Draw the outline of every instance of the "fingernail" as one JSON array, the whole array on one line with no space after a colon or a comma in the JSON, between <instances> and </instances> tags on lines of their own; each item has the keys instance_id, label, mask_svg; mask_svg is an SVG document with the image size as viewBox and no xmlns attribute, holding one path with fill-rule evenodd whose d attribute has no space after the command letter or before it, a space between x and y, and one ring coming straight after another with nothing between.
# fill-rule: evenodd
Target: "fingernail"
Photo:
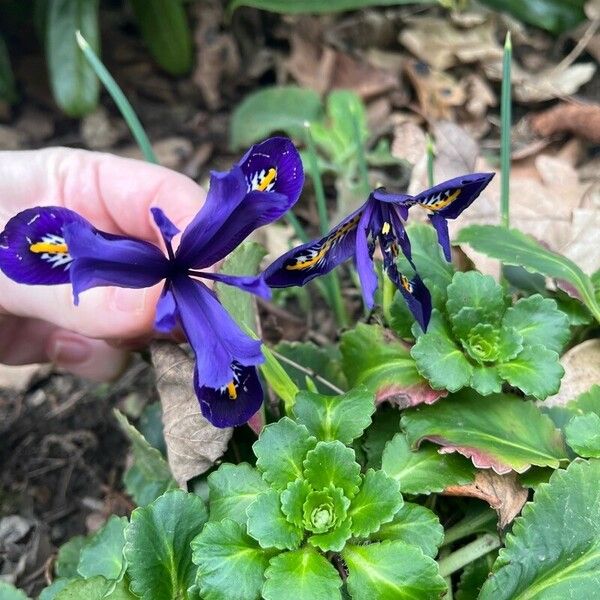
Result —
<instances>
[{"instance_id":1,"label":"fingernail","mask_svg":"<svg viewBox=\"0 0 600 600\"><path fill-rule=\"evenodd\" d=\"M111 308L122 312L133 313L141 313L144 311L146 300L146 290L122 288L117 288L113 291L111 303Z\"/></svg>"},{"instance_id":2,"label":"fingernail","mask_svg":"<svg viewBox=\"0 0 600 600\"><path fill-rule=\"evenodd\" d=\"M53 341L48 351L48 355L52 362L58 365L73 365L83 363L89 359L91 355L91 350L90 345L81 340L64 338L58 338Z\"/></svg>"}]
</instances>

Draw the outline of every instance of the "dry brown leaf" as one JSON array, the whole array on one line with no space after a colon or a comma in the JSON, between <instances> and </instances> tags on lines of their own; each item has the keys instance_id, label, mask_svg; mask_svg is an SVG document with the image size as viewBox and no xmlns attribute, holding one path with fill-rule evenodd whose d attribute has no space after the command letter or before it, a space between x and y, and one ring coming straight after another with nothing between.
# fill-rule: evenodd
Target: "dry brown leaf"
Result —
<instances>
[{"instance_id":1,"label":"dry brown leaf","mask_svg":"<svg viewBox=\"0 0 600 600\"><path fill-rule=\"evenodd\" d=\"M404 68L405 72L416 91L421 111L426 118L432 121L451 119L454 113L454 108L462 105L465 101L465 92L461 84L452 76L435 69L431 69L427 64L416 60L406 61Z\"/></svg>"},{"instance_id":2,"label":"dry brown leaf","mask_svg":"<svg viewBox=\"0 0 600 600\"><path fill-rule=\"evenodd\" d=\"M23 392L27 390L32 382L40 375L46 375L50 373L52 367L48 365L35 364L16 366L11 366L0 364L0 389L10 389L17 392Z\"/></svg>"},{"instance_id":3,"label":"dry brown leaf","mask_svg":"<svg viewBox=\"0 0 600 600\"><path fill-rule=\"evenodd\" d=\"M334 89L350 89L366 100L399 87L399 79L397 73L377 67L366 60L357 59L343 52L318 43L296 31L290 37L291 49L290 57L285 64L288 71L300 85L314 90L320 94L324 94Z\"/></svg>"},{"instance_id":4,"label":"dry brown leaf","mask_svg":"<svg viewBox=\"0 0 600 600\"><path fill-rule=\"evenodd\" d=\"M171 169L180 170L183 165L192 156L193 146L189 139L182 137L169 137L153 143L152 146L159 164ZM143 155L138 146L131 145L114 152L117 154L129 158L134 158L140 160L144 159Z\"/></svg>"},{"instance_id":5,"label":"dry brown leaf","mask_svg":"<svg viewBox=\"0 0 600 600\"><path fill-rule=\"evenodd\" d=\"M400 42L421 60L427 62L433 69L444 70L457 64L464 63L480 62L485 63L502 58L502 50L495 36L495 24L491 21L482 22L467 28L458 27L446 19L422 17L410 20L399 36Z\"/></svg>"},{"instance_id":6,"label":"dry brown leaf","mask_svg":"<svg viewBox=\"0 0 600 600\"><path fill-rule=\"evenodd\" d=\"M184 487L189 480L207 471L225 451L232 434L232 428L223 429L214 427L202 416L193 387L194 360L180 347L170 342L154 342L151 347L152 358L156 371L157 387L161 402L163 414L164 435L167 448L168 462L174 477L180 486Z\"/></svg>"},{"instance_id":7,"label":"dry brown leaf","mask_svg":"<svg viewBox=\"0 0 600 600\"><path fill-rule=\"evenodd\" d=\"M80 125L80 132L84 142L87 147L94 150L108 149L113 147L127 131L119 122L111 120L108 111L103 106L99 106L94 112L82 118Z\"/></svg>"},{"instance_id":8,"label":"dry brown leaf","mask_svg":"<svg viewBox=\"0 0 600 600\"><path fill-rule=\"evenodd\" d=\"M596 71L596 66L592 63L579 63L563 68L550 68L534 73L527 72L514 61L511 71L513 90L513 97L520 102L527 103L544 101L556 98L562 98L570 96L591 79ZM489 79L498 81L502 80L502 60L484 63L484 70Z\"/></svg>"},{"instance_id":9,"label":"dry brown leaf","mask_svg":"<svg viewBox=\"0 0 600 600\"><path fill-rule=\"evenodd\" d=\"M498 513L500 530L506 528L520 512L528 497L528 491L520 485L515 472L500 475L491 470L479 470L473 483L461 486L450 486L443 491L444 495L471 497L478 498L488 503Z\"/></svg>"},{"instance_id":10,"label":"dry brown leaf","mask_svg":"<svg viewBox=\"0 0 600 600\"><path fill-rule=\"evenodd\" d=\"M411 120L407 120L394 127L391 149L391 154L396 158L407 162L412 165L416 164L425 155L426 149L426 138L423 129Z\"/></svg>"},{"instance_id":11,"label":"dry brown leaf","mask_svg":"<svg viewBox=\"0 0 600 600\"><path fill-rule=\"evenodd\" d=\"M530 117L532 129L540 136L551 136L557 133L570 133L592 142L600 143L600 105L594 104L563 103Z\"/></svg>"},{"instance_id":12,"label":"dry brown leaf","mask_svg":"<svg viewBox=\"0 0 600 600\"><path fill-rule=\"evenodd\" d=\"M487 82L482 77L475 73L471 73L465 77L462 83L466 93L465 109L472 118L483 118L487 114L488 108L497 105L497 100L494 92Z\"/></svg>"},{"instance_id":13,"label":"dry brown leaf","mask_svg":"<svg viewBox=\"0 0 600 600\"><path fill-rule=\"evenodd\" d=\"M565 371L559 393L546 399L544 403L545 406L562 406L588 390L592 385L600 383L600 339L590 339L572 348L563 355L560 361Z\"/></svg>"}]
</instances>

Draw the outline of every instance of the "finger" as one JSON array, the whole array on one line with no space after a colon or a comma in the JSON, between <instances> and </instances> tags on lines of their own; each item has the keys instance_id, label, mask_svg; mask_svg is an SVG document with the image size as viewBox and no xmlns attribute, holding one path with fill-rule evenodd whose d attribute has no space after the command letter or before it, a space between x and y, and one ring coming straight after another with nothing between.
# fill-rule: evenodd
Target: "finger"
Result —
<instances>
[{"instance_id":1,"label":"finger","mask_svg":"<svg viewBox=\"0 0 600 600\"><path fill-rule=\"evenodd\" d=\"M20 319L6 316L0 323L0 339L2 343L0 351L0 362L12 365L52 362L58 367L80 376L97 381L109 381L119 376L126 367L130 355L126 350L115 348L103 341L87 338L36 319Z\"/></svg>"},{"instance_id":2,"label":"finger","mask_svg":"<svg viewBox=\"0 0 600 600\"><path fill-rule=\"evenodd\" d=\"M154 206L160 207L178 227L184 227L201 207L205 198L205 192L192 180L181 174L157 165L104 153L89 152L84 150L61 148L51 148L37 151L0 152L0 190L4 199L0 210L0 219L4 223L13 215L27 207L39 205L59 205L72 209L86 217L95 226L106 231L130 235L153 241L159 240L149 209Z\"/></svg>"}]
</instances>

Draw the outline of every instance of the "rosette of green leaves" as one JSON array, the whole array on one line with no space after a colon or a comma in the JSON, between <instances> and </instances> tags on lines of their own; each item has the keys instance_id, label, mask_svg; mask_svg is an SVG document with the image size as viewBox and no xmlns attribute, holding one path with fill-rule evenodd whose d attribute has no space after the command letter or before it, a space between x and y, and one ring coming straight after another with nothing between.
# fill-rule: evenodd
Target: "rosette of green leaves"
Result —
<instances>
[{"instance_id":1,"label":"rosette of green leaves","mask_svg":"<svg viewBox=\"0 0 600 600\"><path fill-rule=\"evenodd\" d=\"M393 597L438 598L446 587L431 556L437 550L431 543L432 537L441 541L441 528L434 514L419 515L418 525L428 530L415 538L414 533L406 524L414 514L413 505L404 506L398 482L381 470L369 469L363 473L351 445L371 422L374 406L372 394L360 387L340 396L332 397L310 392L300 392L294 406L294 419L286 417L264 428L253 448L257 466L224 464L209 477L209 522L192 543L193 560L198 566L197 584L203 599L281 599L292 593L298 600L342 599L343 572L349 597L361 600Z\"/></svg>"},{"instance_id":2,"label":"rosette of green leaves","mask_svg":"<svg viewBox=\"0 0 600 600\"><path fill-rule=\"evenodd\" d=\"M564 371L559 362L559 354L570 335L568 317L558 309L555 301L537 294L522 299L512 306L500 285L491 277L475 271L455 273L447 288L445 301L438 303L426 334L413 328L417 341L411 352L419 371L434 389L446 389L452 392L470 386L483 395L500 392L504 381L525 393L542 400L558 391Z\"/></svg>"}]
</instances>

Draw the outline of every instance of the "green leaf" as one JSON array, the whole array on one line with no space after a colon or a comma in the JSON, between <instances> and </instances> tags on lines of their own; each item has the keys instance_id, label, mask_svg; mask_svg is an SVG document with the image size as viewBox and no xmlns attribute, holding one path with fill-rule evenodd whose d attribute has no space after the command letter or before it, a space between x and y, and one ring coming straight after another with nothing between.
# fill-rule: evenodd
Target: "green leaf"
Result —
<instances>
[{"instance_id":1,"label":"green leaf","mask_svg":"<svg viewBox=\"0 0 600 600\"><path fill-rule=\"evenodd\" d=\"M513 386L519 388L526 395L531 395L538 399L543 400L550 395L556 394L560 387L560 382L564 372L557 353L538 344L537 346L526 346L521 353L511 360L498 366L498 371L501 377L506 380Z\"/></svg>"},{"instance_id":2,"label":"green leaf","mask_svg":"<svg viewBox=\"0 0 600 600\"><path fill-rule=\"evenodd\" d=\"M293 407L298 390L298 388L266 344L263 344L261 348L265 361L260 366L261 373L268 384L278 397L283 400L286 412L289 414Z\"/></svg>"},{"instance_id":3,"label":"green leaf","mask_svg":"<svg viewBox=\"0 0 600 600\"><path fill-rule=\"evenodd\" d=\"M215 288L221 303L238 324L245 326L255 332L257 319L255 302L253 296L233 286L216 283ZM225 259L219 273L230 275L254 275L258 272L260 264L266 253L265 249L259 244L254 242L243 242Z\"/></svg>"},{"instance_id":4,"label":"green leaf","mask_svg":"<svg viewBox=\"0 0 600 600\"><path fill-rule=\"evenodd\" d=\"M446 590L446 585L439 573L437 565L434 560L423 554L419 548L400 541L388 541L362 546L347 545L342 554L349 571L347 585L353 600L431 600L441 597Z\"/></svg>"},{"instance_id":5,"label":"green leaf","mask_svg":"<svg viewBox=\"0 0 600 600\"><path fill-rule=\"evenodd\" d=\"M361 482L360 467L355 460L355 451L338 441L326 442L320 441L314 449L307 453L304 463L304 476L306 480L314 489L319 490L330 486L342 488L347 498L352 498L358 490Z\"/></svg>"},{"instance_id":6,"label":"green leaf","mask_svg":"<svg viewBox=\"0 0 600 600\"><path fill-rule=\"evenodd\" d=\"M365 537L378 530L382 524L391 521L402 505L403 501L398 482L388 476L382 471L376 471L369 469L365 474L362 485L358 493L353 499L350 506L349 515L352 520L352 535L360 537Z\"/></svg>"},{"instance_id":7,"label":"green leaf","mask_svg":"<svg viewBox=\"0 0 600 600\"><path fill-rule=\"evenodd\" d=\"M322 105L318 94L311 90L290 85L267 87L249 95L234 109L231 121L230 138L230 144L232 149L242 148L264 139L274 132L284 132L292 137L303 138L304 134L304 122L318 120L322 114Z\"/></svg>"},{"instance_id":8,"label":"green leaf","mask_svg":"<svg viewBox=\"0 0 600 600\"><path fill-rule=\"evenodd\" d=\"M327 441L338 440L345 444L350 444L355 438L359 437L371 422L371 416L375 410L373 395L363 386L359 386L344 394L336 396L327 396L306 391L302 391L298 394L294 408L294 414L298 422L306 426L309 432L320 440Z\"/></svg>"},{"instance_id":9,"label":"green leaf","mask_svg":"<svg viewBox=\"0 0 600 600\"><path fill-rule=\"evenodd\" d=\"M61 578L72 578L78 576L77 569L82 551L89 539L84 536L75 536L60 547L56 561L55 568L56 575Z\"/></svg>"},{"instance_id":10,"label":"green leaf","mask_svg":"<svg viewBox=\"0 0 600 600\"><path fill-rule=\"evenodd\" d=\"M578 411L583 414L590 413L594 413L600 416L600 385L595 384L587 391L581 394L574 400L570 401L567 405L569 409Z\"/></svg>"},{"instance_id":11,"label":"green leaf","mask_svg":"<svg viewBox=\"0 0 600 600\"><path fill-rule=\"evenodd\" d=\"M267 490L268 486L258 471L246 463L236 465L225 463L208 476L209 496L209 521L220 521L227 518L235 521L243 525L246 523L246 509L257 497L261 493Z\"/></svg>"},{"instance_id":12,"label":"green leaf","mask_svg":"<svg viewBox=\"0 0 600 600\"><path fill-rule=\"evenodd\" d=\"M575 287L583 301L598 321L600 321L600 305L595 297L592 283L589 277L572 261L543 247L532 238L515 229L507 229L501 226L483 225L472 225L461 230L457 239L457 243L466 243L479 252L500 260L505 264L523 266L529 271L538 273L561 280L565 280Z\"/></svg>"},{"instance_id":13,"label":"green leaf","mask_svg":"<svg viewBox=\"0 0 600 600\"><path fill-rule=\"evenodd\" d=\"M383 454L382 465L383 471L399 483L401 492L412 494L428 494L432 492L441 492L449 486L468 484L474 480L474 471L470 463L465 459L459 456L451 454L440 454L435 446L429 445L423 445L417 450L411 450L408 440L403 433L398 433L386 446Z\"/></svg>"},{"instance_id":14,"label":"green leaf","mask_svg":"<svg viewBox=\"0 0 600 600\"><path fill-rule=\"evenodd\" d=\"M507 12L518 19L524 22L546 30L557 35L572 29L586 17L583 10L584 0L528 0L524 2L520 0L483 0L483 4L497 10Z\"/></svg>"},{"instance_id":15,"label":"green leaf","mask_svg":"<svg viewBox=\"0 0 600 600\"><path fill-rule=\"evenodd\" d=\"M482 586L491 571L496 556L496 552L490 552L484 556L466 565L461 575L456 596L456 600L477 600Z\"/></svg>"},{"instance_id":16,"label":"green leaf","mask_svg":"<svg viewBox=\"0 0 600 600\"><path fill-rule=\"evenodd\" d=\"M388 405L381 405L374 415L372 425L366 430L362 439L363 443L363 447L367 460L366 466L376 469L381 469L382 456L385 446L394 436L400 429L400 412L396 409Z\"/></svg>"},{"instance_id":17,"label":"green leaf","mask_svg":"<svg viewBox=\"0 0 600 600\"><path fill-rule=\"evenodd\" d=\"M514 600L537 599L594 598L600 588L600 495L597 490L600 477L600 460L583 461L579 459L569 465L566 470L559 470L554 473L547 484L539 484L532 502L525 505L521 516L515 522L511 533L507 535L505 548L501 549L491 577L484 585L480 596L480 600Z\"/></svg>"},{"instance_id":18,"label":"green leaf","mask_svg":"<svg viewBox=\"0 0 600 600\"><path fill-rule=\"evenodd\" d=\"M502 379L499 374L496 366L487 366L481 365L473 368L470 386L472 388L481 395L487 395L500 392L502 388Z\"/></svg>"},{"instance_id":19,"label":"green leaf","mask_svg":"<svg viewBox=\"0 0 600 600\"><path fill-rule=\"evenodd\" d=\"M171 474L168 464L159 451L151 446L136 428L130 424L125 416L116 409L114 413L121 428L132 444L132 451L134 460L132 466L128 468L124 475L124 481L126 489L139 506L143 506L151 502L165 492L171 489L175 489L177 485Z\"/></svg>"},{"instance_id":20,"label":"green leaf","mask_svg":"<svg viewBox=\"0 0 600 600\"><path fill-rule=\"evenodd\" d=\"M246 534L242 525L230 520L224 520L218 523L207 523L203 530L192 542L193 562L198 566L197 579L202 599L207 600L259 600L265 570L272 555L262 550L255 541Z\"/></svg>"},{"instance_id":21,"label":"green leaf","mask_svg":"<svg viewBox=\"0 0 600 600\"><path fill-rule=\"evenodd\" d=\"M549 298L544 298L538 294L522 299L507 310L503 320L503 327L513 327L523 338L524 345L541 345L550 350L560 353L570 337L569 320L567 316L557 309L556 302Z\"/></svg>"},{"instance_id":22,"label":"green leaf","mask_svg":"<svg viewBox=\"0 0 600 600\"><path fill-rule=\"evenodd\" d=\"M131 521L125 532L126 543L124 553L129 564L128 573L131 578L131 590L145 600L151 600L155 598L188 598L187 590L194 583L195 571L189 550L190 544L202 529L208 517L206 506L198 496L177 489L166 493L147 506L135 509L131 516Z\"/></svg>"},{"instance_id":23,"label":"green leaf","mask_svg":"<svg viewBox=\"0 0 600 600\"><path fill-rule=\"evenodd\" d=\"M336 552L340 552L344 547L347 541L351 536L351 524L350 520L344 520L342 523L330 530L324 533L311 535L308 540L309 543L314 546L325 552L331 551Z\"/></svg>"},{"instance_id":24,"label":"green leaf","mask_svg":"<svg viewBox=\"0 0 600 600\"><path fill-rule=\"evenodd\" d=\"M94 50L98 54L100 42L98 20L98 8L99 0L54 0L48 3L48 9L46 29L46 53L51 85L55 101L66 114L73 117L80 117L94 110L98 102L99 92L99 81L80 50L75 39L75 32L80 31Z\"/></svg>"},{"instance_id":25,"label":"green leaf","mask_svg":"<svg viewBox=\"0 0 600 600\"><path fill-rule=\"evenodd\" d=\"M391 6L405 4L414 2L414 0L332 0L331 2L325 3L319 0L231 0L228 10L232 11L242 6L248 6L260 9L279 13L292 14L311 14L330 13L364 8L370 6ZM419 3L431 3L432 0L418 0Z\"/></svg>"},{"instance_id":26,"label":"green leaf","mask_svg":"<svg viewBox=\"0 0 600 600\"><path fill-rule=\"evenodd\" d=\"M506 308L506 302L502 288L491 276L474 271L458 272L454 274L452 282L447 289L447 297L446 308L451 317L458 314L463 307L467 307L480 310L483 317L489 324L498 324Z\"/></svg>"},{"instance_id":27,"label":"green leaf","mask_svg":"<svg viewBox=\"0 0 600 600\"><path fill-rule=\"evenodd\" d=\"M434 558L444 537L444 531L437 516L430 510L417 504L409 503L404 503L391 522L382 525L380 529L371 535L370 539L374 541L397 540L416 546L427 556Z\"/></svg>"},{"instance_id":28,"label":"green leaf","mask_svg":"<svg viewBox=\"0 0 600 600\"><path fill-rule=\"evenodd\" d=\"M37 600L55 600L60 592L73 582L72 580L67 578L56 578L52 583L52 584L42 590Z\"/></svg>"},{"instance_id":29,"label":"green leaf","mask_svg":"<svg viewBox=\"0 0 600 600\"><path fill-rule=\"evenodd\" d=\"M303 520L304 522L303 509L304 503L308 495L312 490L311 486L303 479L299 479L287 485L289 486L281 493L281 508L289 522L299 527L304 527Z\"/></svg>"},{"instance_id":30,"label":"green leaf","mask_svg":"<svg viewBox=\"0 0 600 600\"><path fill-rule=\"evenodd\" d=\"M325 380L342 389L347 389L347 382L341 368L341 356L336 346L321 347L311 342L295 342L281 341L274 349L278 353L311 371L311 375L320 393L330 394L332 389L321 382L314 376L319 375ZM306 373L282 361L285 369L296 385L300 388L305 387Z\"/></svg>"},{"instance_id":31,"label":"green leaf","mask_svg":"<svg viewBox=\"0 0 600 600\"><path fill-rule=\"evenodd\" d=\"M65 587L55 596L55 600L136 600L136 596L129 591L125 578L119 582L109 581L99 575L90 579L78 579L71 582Z\"/></svg>"},{"instance_id":32,"label":"green leaf","mask_svg":"<svg viewBox=\"0 0 600 600\"><path fill-rule=\"evenodd\" d=\"M414 447L424 439L431 439L442 445L448 450L455 450L472 459L474 465L483 468L492 467L497 473L505 473L512 469L518 472L524 472L532 465L558 467L567 457L562 439L549 417L543 415L534 403L508 394L496 394L483 397L469 391L465 391L448 398L443 402L406 412L401 421L406 431L408 442Z\"/></svg>"},{"instance_id":33,"label":"green leaf","mask_svg":"<svg viewBox=\"0 0 600 600\"><path fill-rule=\"evenodd\" d=\"M588 414L575 416L570 420L565 429L566 439L567 443L575 452L581 456L586 457L600 458L600 416L594 412Z\"/></svg>"},{"instance_id":34,"label":"green leaf","mask_svg":"<svg viewBox=\"0 0 600 600\"><path fill-rule=\"evenodd\" d=\"M383 328L372 325L358 324L355 329L344 333L341 337L340 350L342 354L342 367L352 388L363 384L379 401L400 398L409 405L421 402L432 402L441 395L431 390L427 382L419 373L407 346L395 339L391 339Z\"/></svg>"},{"instance_id":35,"label":"green leaf","mask_svg":"<svg viewBox=\"0 0 600 600\"><path fill-rule=\"evenodd\" d=\"M342 581L336 570L330 562L312 548L307 547L300 550L283 553L272 558L265 573L266 579L262 592L262 597L266 600L281 600L289 596L291 591L295 600L341 600L340 588Z\"/></svg>"},{"instance_id":36,"label":"green leaf","mask_svg":"<svg viewBox=\"0 0 600 600\"><path fill-rule=\"evenodd\" d=\"M0 596L1 600L29 600L29 597L22 591L18 589L11 584L0 580Z\"/></svg>"},{"instance_id":37,"label":"green leaf","mask_svg":"<svg viewBox=\"0 0 600 600\"><path fill-rule=\"evenodd\" d=\"M348 508L351 502L345 496L342 489L331 486L317 491L312 491L307 495L306 500L303 506L303 523L306 530L318 534L325 533L342 524L346 518Z\"/></svg>"},{"instance_id":38,"label":"green leaf","mask_svg":"<svg viewBox=\"0 0 600 600\"><path fill-rule=\"evenodd\" d=\"M112 515L103 526L82 549L77 569L79 575L87 579L99 575L108 580L122 580L126 566L123 555L123 548L125 543L124 530L128 523L127 518Z\"/></svg>"},{"instance_id":39,"label":"green leaf","mask_svg":"<svg viewBox=\"0 0 600 600\"><path fill-rule=\"evenodd\" d=\"M441 334L439 328L437 332L430 331L420 336L410 352L421 375L427 379L433 389L444 389L453 392L469 385L473 368L461 350L444 330ZM434 309L434 316L438 310Z\"/></svg>"},{"instance_id":40,"label":"green leaf","mask_svg":"<svg viewBox=\"0 0 600 600\"><path fill-rule=\"evenodd\" d=\"M293 550L299 547L303 537L303 531L288 521L281 509L280 495L278 491L270 489L260 494L247 508L247 530L249 535L258 541L261 548L273 548Z\"/></svg>"},{"instance_id":41,"label":"green leaf","mask_svg":"<svg viewBox=\"0 0 600 600\"><path fill-rule=\"evenodd\" d=\"M472 359L481 364L488 362L494 362L498 359L499 335L499 331L491 325L484 323L478 323L469 333L467 338L462 340L463 347Z\"/></svg>"},{"instance_id":42,"label":"green leaf","mask_svg":"<svg viewBox=\"0 0 600 600\"><path fill-rule=\"evenodd\" d=\"M11 66L8 50L3 37L0 35L0 99L5 101L11 104L16 102L18 98L13 72Z\"/></svg>"},{"instance_id":43,"label":"green leaf","mask_svg":"<svg viewBox=\"0 0 600 600\"><path fill-rule=\"evenodd\" d=\"M481 308L466 307L462 307L456 314L452 315L451 320L452 330L456 338L460 340L467 339L472 329L473 329L484 320L484 313Z\"/></svg>"},{"instance_id":44,"label":"green leaf","mask_svg":"<svg viewBox=\"0 0 600 600\"><path fill-rule=\"evenodd\" d=\"M521 334L512 327L507 327L503 326L499 331L498 348L498 361L506 361L516 357L523 348L524 342Z\"/></svg>"},{"instance_id":45,"label":"green leaf","mask_svg":"<svg viewBox=\"0 0 600 600\"><path fill-rule=\"evenodd\" d=\"M171 75L179 76L188 73L192 66L193 58L192 37L184 7L181 2L164 2L160 0L130 0L135 15L144 40L157 63Z\"/></svg>"},{"instance_id":46,"label":"green leaf","mask_svg":"<svg viewBox=\"0 0 600 600\"><path fill-rule=\"evenodd\" d=\"M262 431L258 441L254 443L253 449L257 459L256 467L262 472L263 478L276 488L282 490L291 482L303 476L303 462L308 451L315 447L317 442L315 437L311 436L305 426L296 423L287 417L283 417L280 421L266 426Z\"/></svg>"}]
</instances>

